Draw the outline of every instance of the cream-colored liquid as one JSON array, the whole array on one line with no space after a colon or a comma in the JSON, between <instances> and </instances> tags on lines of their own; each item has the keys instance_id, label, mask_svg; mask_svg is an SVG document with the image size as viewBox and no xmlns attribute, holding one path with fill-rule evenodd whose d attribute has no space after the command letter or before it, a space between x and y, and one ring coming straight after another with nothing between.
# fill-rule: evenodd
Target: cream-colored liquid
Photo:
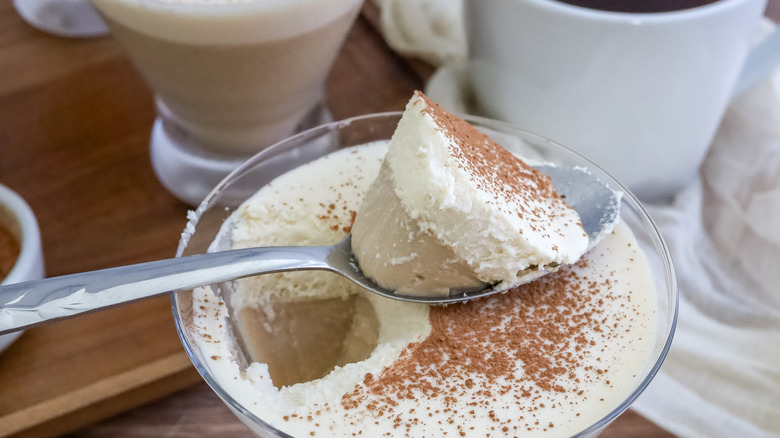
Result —
<instances>
[{"instance_id":1,"label":"cream-colored liquid","mask_svg":"<svg viewBox=\"0 0 780 438\"><path fill-rule=\"evenodd\" d=\"M204 3L149 0L93 0L94 4L154 91L164 113L208 153L229 156L246 156L289 135L308 113L321 101L326 76L360 5L359 0L261 0L245 2L208 2Z\"/></svg>"}]
</instances>

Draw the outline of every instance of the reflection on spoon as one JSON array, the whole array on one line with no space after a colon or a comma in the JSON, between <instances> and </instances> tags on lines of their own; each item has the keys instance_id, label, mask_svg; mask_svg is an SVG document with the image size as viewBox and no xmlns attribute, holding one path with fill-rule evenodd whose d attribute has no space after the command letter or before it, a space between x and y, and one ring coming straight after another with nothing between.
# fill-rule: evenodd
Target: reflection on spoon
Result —
<instances>
[{"instance_id":1,"label":"reflection on spoon","mask_svg":"<svg viewBox=\"0 0 780 438\"><path fill-rule=\"evenodd\" d=\"M290 271L313 270L327 270L343 276L370 291L397 300L435 304L443 304L464 301L505 291L501 286L479 289L453 291L449 296L400 295L378 286L361 272L351 251L351 235L332 246L259 247L203 254L45 279L0 287L0 334L19 330L51 320L64 318L174 291L212 284L260 274ZM589 247L594 246L617 222L621 195L583 169L543 165L536 168L550 176L556 189L578 213L589 240ZM540 271L534 271L529 280L539 278ZM555 268L541 268L543 273L552 272Z\"/></svg>"}]
</instances>

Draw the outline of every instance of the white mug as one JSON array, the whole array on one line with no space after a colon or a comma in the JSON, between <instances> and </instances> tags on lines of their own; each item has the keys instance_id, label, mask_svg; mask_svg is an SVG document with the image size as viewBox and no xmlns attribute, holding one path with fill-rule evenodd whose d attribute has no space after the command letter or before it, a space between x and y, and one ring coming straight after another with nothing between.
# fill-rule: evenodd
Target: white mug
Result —
<instances>
[{"instance_id":1,"label":"white mug","mask_svg":"<svg viewBox=\"0 0 780 438\"><path fill-rule=\"evenodd\" d=\"M746 65L749 52L757 36L767 0L718 0L706 5L668 12L646 13L611 12L566 4L556 0L464 0L469 49L468 72L477 111L487 116L507 121L566 145L591 159L611 173L643 200L657 200L670 197L694 178L734 91L746 88L773 63L759 50ZM780 53L773 47L780 39L775 33L761 49L774 54Z\"/></svg>"}]
</instances>

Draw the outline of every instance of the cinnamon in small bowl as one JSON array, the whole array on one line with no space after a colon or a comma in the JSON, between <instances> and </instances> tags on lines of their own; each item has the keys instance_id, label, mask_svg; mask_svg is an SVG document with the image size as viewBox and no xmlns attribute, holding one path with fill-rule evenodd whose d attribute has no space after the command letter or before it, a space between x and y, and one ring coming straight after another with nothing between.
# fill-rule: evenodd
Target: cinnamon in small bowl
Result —
<instances>
[{"instance_id":1,"label":"cinnamon in small bowl","mask_svg":"<svg viewBox=\"0 0 780 438\"><path fill-rule=\"evenodd\" d=\"M25 200L12 190L0 183L0 284L5 285L44 278L44 266L39 226L32 210ZM20 336L22 332L15 332L0 336L0 353Z\"/></svg>"},{"instance_id":2,"label":"cinnamon in small bowl","mask_svg":"<svg viewBox=\"0 0 780 438\"><path fill-rule=\"evenodd\" d=\"M18 241L5 226L0 226L0 282L8 275L15 264L19 254L20 246Z\"/></svg>"}]
</instances>

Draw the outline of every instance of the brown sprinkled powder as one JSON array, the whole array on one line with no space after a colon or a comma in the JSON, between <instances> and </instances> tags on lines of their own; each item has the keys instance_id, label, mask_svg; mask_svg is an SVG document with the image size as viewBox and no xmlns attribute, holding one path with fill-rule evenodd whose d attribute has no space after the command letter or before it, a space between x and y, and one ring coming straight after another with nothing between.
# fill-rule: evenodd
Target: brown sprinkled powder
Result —
<instances>
[{"instance_id":1,"label":"brown sprinkled powder","mask_svg":"<svg viewBox=\"0 0 780 438\"><path fill-rule=\"evenodd\" d=\"M342 398L342 405L347 409L355 409L367 402L374 415L396 415L393 409L399 399L438 399L438 404L449 409L469 391L486 400L496 400L497 396L515 395L516 405L512 408L532 412L546 407L539 391L581 394L571 370L585 368L583 361L588 358L588 353L574 351L585 351L590 343L589 333L601 324L600 310L605 304L595 299L591 288L605 287L601 282L585 282L575 269L563 269L538 281L521 286L508 293L456 305L431 307L429 315L432 331L426 339L408 346L397 361L378 375L367 375L362 385ZM598 379L604 369L593 369L587 379ZM497 412L491 411L488 416L496 423L503 422ZM471 411L460 415L475 417L475 412ZM475 401L475 407L485 402Z\"/></svg>"},{"instance_id":2,"label":"brown sprinkled powder","mask_svg":"<svg viewBox=\"0 0 780 438\"><path fill-rule=\"evenodd\" d=\"M502 209L506 206L517 207L517 211L510 212L532 223L532 229L536 230L548 228L553 228L551 223L560 208L570 208L556 192L549 176L537 171L464 120L446 111L418 90L415 95L423 99L426 107L424 110L454 143L451 152L461 167L467 170L473 183L491 196L495 205ZM549 208L534 207L530 209L525 206L536 205L543 199L549 202Z\"/></svg>"},{"instance_id":3,"label":"brown sprinkled powder","mask_svg":"<svg viewBox=\"0 0 780 438\"><path fill-rule=\"evenodd\" d=\"M340 231L344 233L350 233L357 214L356 210L349 209L346 203L339 208L335 203L333 203L326 205L320 202L319 206L322 210L322 212L314 216L319 220L329 223L328 228L332 231ZM345 218L337 214L337 210L343 211L349 216ZM339 196L339 201L343 202L340 194ZM297 206L292 206L292 208L300 208ZM301 202L305 202L304 200L300 200ZM338 193L336 190L333 191Z\"/></svg>"}]
</instances>

